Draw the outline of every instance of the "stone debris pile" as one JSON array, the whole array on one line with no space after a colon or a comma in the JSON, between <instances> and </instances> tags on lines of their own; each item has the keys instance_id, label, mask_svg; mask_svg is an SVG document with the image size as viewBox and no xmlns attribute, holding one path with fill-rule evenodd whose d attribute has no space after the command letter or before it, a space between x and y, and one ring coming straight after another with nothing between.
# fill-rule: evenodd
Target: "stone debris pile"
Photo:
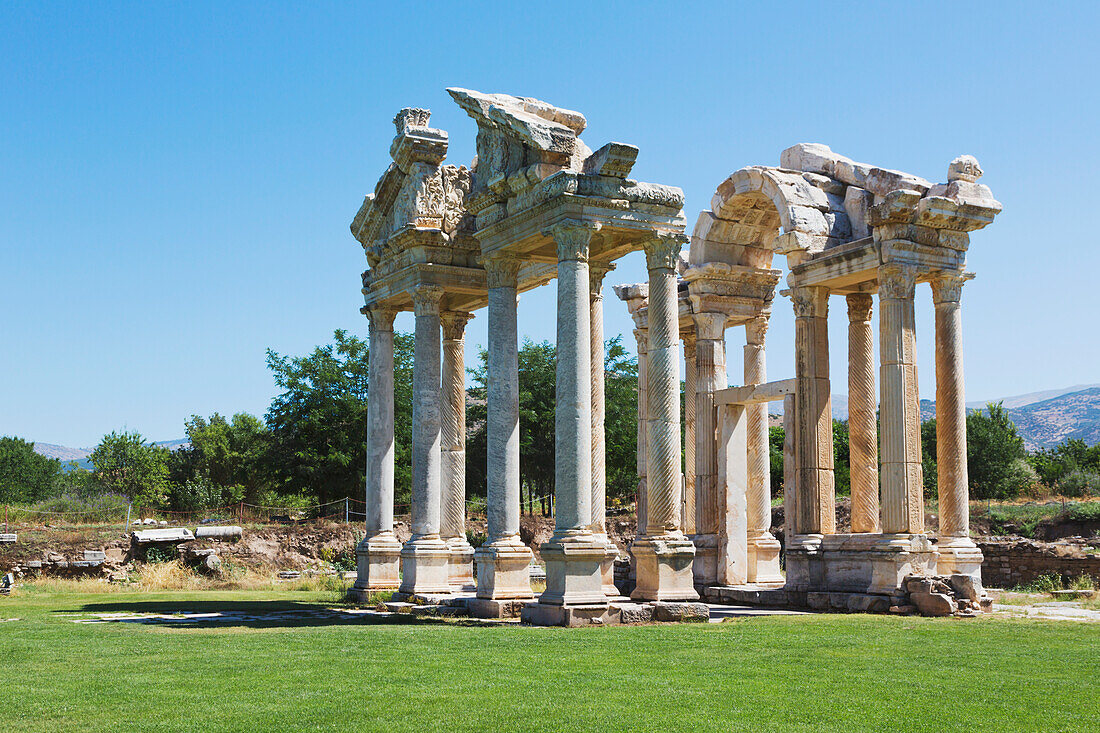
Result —
<instances>
[{"instance_id":1,"label":"stone debris pile","mask_svg":"<svg viewBox=\"0 0 1100 733\"><path fill-rule=\"evenodd\" d=\"M891 599L890 613L905 615L919 614L925 616L951 616L974 617L981 612L992 612L992 600L969 574L953 574L949 575L920 576L912 575L905 578L902 585Z\"/></svg>"}]
</instances>

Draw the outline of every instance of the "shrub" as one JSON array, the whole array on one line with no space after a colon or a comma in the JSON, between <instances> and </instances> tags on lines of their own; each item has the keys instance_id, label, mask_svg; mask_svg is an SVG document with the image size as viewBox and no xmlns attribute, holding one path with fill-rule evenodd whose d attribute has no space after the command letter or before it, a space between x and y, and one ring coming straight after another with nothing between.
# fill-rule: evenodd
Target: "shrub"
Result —
<instances>
[{"instance_id":1,"label":"shrub","mask_svg":"<svg viewBox=\"0 0 1100 733\"><path fill-rule=\"evenodd\" d=\"M1073 503L1068 507L1066 512L1067 518L1073 521L1087 522L1090 521L1100 521L1100 503Z\"/></svg>"},{"instance_id":2,"label":"shrub","mask_svg":"<svg viewBox=\"0 0 1100 733\"><path fill-rule=\"evenodd\" d=\"M173 547L164 547L157 545L152 545L146 549L145 555L147 563L154 564L160 564L171 563L177 561L179 556L177 550Z\"/></svg>"},{"instance_id":3,"label":"shrub","mask_svg":"<svg viewBox=\"0 0 1100 733\"><path fill-rule=\"evenodd\" d=\"M475 548L479 548L487 542L488 538L485 533L479 533L467 530L466 535L468 543Z\"/></svg>"},{"instance_id":4,"label":"shrub","mask_svg":"<svg viewBox=\"0 0 1100 733\"><path fill-rule=\"evenodd\" d=\"M1079 469L1074 469L1058 482L1057 489L1064 496L1077 498L1093 496L1100 496L1100 473Z\"/></svg>"},{"instance_id":5,"label":"shrub","mask_svg":"<svg viewBox=\"0 0 1100 733\"><path fill-rule=\"evenodd\" d=\"M1046 573L1037 577L1028 584L1018 587L1017 590L1021 592L1038 593L1044 593L1048 594L1054 591L1063 589L1064 585L1061 576L1055 573Z\"/></svg>"}]
</instances>

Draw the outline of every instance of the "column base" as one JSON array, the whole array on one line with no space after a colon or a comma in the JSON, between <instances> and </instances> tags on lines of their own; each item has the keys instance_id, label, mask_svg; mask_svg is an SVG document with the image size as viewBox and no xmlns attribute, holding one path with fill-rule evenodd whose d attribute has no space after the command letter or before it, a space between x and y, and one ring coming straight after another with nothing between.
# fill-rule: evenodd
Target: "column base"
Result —
<instances>
[{"instance_id":1,"label":"column base","mask_svg":"<svg viewBox=\"0 0 1100 733\"><path fill-rule=\"evenodd\" d=\"M692 569L694 585L700 587L715 585L718 581L718 534L695 534L690 537L694 545L694 556Z\"/></svg>"},{"instance_id":2,"label":"column base","mask_svg":"<svg viewBox=\"0 0 1100 733\"><path fill-rule=\"evenodd\" d=\"M401 544L391 531L384 531L372 537L365 538L356 546L357 578L349 593L357 601L367 601L371 593L394 591L400 586L400 564Z\"/></svg>"},{"instance_id":3,"label":"column base","mask_svg":"<svg viewBox=\"0 0 1100 733\"><path fill-rule=\"evenodd\" d=\"M936 573L940 575L964 574L972 578L980 595L983 589L981 577L981 569L984 557L981 551L970 537L940 537L936 547L939 554Z\"/></svg>"},{"instance_id":4,"label":"column base","mask_svg":"<svg viewBox=\"0 0 1100 733\"><path fill-rule=\"evenodd\" d=\"M540 547L540 552L546 564L547 585L545 590L539 597L539 605L563 606L590 605L607 607L607 598L603 590L602 567L607 554L607 546L589 531L579 532L556 533L549 541Z\"/></svg>"},{"instance_id":5,"label":"column base","mask_svg":"<svg viewBox=\"0 0 1100 733\"><path fill-rule=\"evenodd\" d=\"M615 561L619 555L617 545L605 534L595 534L597 541L604 543L606 547L606 552L601 563L601 583L604 595L610 598L617 597L620 593L615 583Z\"/></svg>"},{"instance_id":6,"label":"column base","mask_svg":"<svg viewBox=\"0 0 1100 733\"><path fill-rule=\"evenodd\" d=\"M865 594L890 594L897 590L906 576L936 574L938 554L931 540L924 534L860 534L796 536L787 550L787 590L817 592L843 592Z\"/></svg>"},{"instance_id":7,"label":"column base","mask_svg":"<svg viewBox=\"0 0 1100 733\"><path fill-rule=\"evenodd\" d=\"M472 590L476 588L473 563L475 550L468 542L465 537L450 537L443 539L450 551L449 574L451 586L457 589Z\"/></svg>"},{"instance_id":8,"label":"column base","mask_svg":"<svg viewBox=\"0 0 1100 733\"><path fill-rule=\"evenodd\" d=\"M606 603L590 605L554 605L539 602L525 604L520 615L521 623L540 626L555 626L576 627L592 625L618 625L621 621L619 609Z\"/></svg>"},{"instance_id":9,"label":"column base","mask_svg":"<svg viewBox=\"0 0 1100 733\"><path fill-rule=\"evenodd\" d=\"M691 540L676 533L669 535L636 539L631 548L637 562L637 584L630 598L637 600L668 601L673 600L696 600L700 597L695 588L693 565L696 549Z\"/></svg>"},{"instance_id":10,"label":"column base","mask_svg":"<svg viewBox=\"0 0 1100 733\"><path fill-rule=\"evenodd\" d=\"M534 554L516 535L484 545L476 550L474 555L477 568L477 598L491 600L531 599L535 597L530 585L530 574L529 567Z\"/></svg>"},{"instance_id":11,"label":"column base","mask_svg":"<svg viewBox=\"0 0 1100 733\"><path fill-rule=\"evenodd\" d=\"M449 576L450 551L446 544L439 537L413 539L405 543L400 552L401 561L402 579L399 591L405 594L430 594L449 593L453 591Z\"/></svg>"},{"instance_id":12,"label":"column base","mask_svg":"<svg viewBox=\"0 0 1100 733\"><path fill-rule=\"evenodd\" d=\"M758 536L748 538L747 573L747 582L763 587L781 587L787 582L780 569L780 554L781 544L767 531Z\"/></svg>"}]
</instances>

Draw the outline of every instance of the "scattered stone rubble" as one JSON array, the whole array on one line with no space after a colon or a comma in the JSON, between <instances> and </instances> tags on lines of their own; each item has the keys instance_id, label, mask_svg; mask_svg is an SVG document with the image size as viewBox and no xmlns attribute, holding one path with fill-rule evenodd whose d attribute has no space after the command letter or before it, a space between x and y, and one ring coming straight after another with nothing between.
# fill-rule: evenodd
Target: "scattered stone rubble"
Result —
<instances>
[{"instance_id":1,"label":"scattered stone rubble","mask_svg":"<svg viewBox=\"0 0 1100 733\"><path fill-rule=\"evenodd\" d=\"M975 617L980 612L992 612L992 599L974 581L972 576L965 574L954 574L947 576L943 575L927 576L910 575L905 578L900 588L891 598L890 613L904 615Z\"/></svg>"}]
</instances>

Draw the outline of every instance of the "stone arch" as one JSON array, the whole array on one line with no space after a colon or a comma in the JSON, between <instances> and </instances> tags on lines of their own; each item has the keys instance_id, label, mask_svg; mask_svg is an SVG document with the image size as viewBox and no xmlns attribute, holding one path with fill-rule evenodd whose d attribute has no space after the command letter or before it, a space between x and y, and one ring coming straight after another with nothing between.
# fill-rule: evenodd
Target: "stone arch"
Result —
<instances>
[{"instance_id":1,"label":"stone arch","mask_svg":"<svg viewBox=\"0 0 1100 733\"><path fill-rule=\"evenodd\" d=\"M812 253L849 242L867 234L858 226L854 227L846 206L849 186L826 176L773 167L750 166L736 171L717 187L709 209L701 212L691 238L690 263L716 262L760 268L770 268L773 254ZM864 206L869 195L861 189L854 189L855 198Z\"/></svg>"}]
</instances>

